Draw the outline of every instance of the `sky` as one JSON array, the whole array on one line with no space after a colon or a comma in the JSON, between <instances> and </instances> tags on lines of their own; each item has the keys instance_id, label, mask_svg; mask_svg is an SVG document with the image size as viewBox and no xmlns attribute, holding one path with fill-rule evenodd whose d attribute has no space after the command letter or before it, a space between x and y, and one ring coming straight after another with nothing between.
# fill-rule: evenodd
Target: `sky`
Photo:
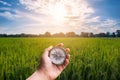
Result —
<instances>
[{"instance_id":1,"label":"sky","mask_svg":"<svg viewBox=\"0 0 120 80\"><path fill-rule=\"evenodd\" d=\"M14 34L26 33L29 34L42 34L48 31L48 32L55 33L64 32L64 33L73 31L79 34L82 32L91 32L95 33L106 32L114 32L119 29L120 29L120 0L0 0L0 35L1 33Z\"/></svg>"}]
</instances>

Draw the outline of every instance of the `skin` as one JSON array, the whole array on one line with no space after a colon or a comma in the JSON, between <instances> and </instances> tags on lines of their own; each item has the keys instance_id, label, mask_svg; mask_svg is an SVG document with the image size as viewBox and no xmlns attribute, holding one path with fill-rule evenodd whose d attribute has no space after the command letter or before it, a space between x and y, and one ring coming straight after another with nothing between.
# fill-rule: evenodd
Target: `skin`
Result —
<instances>
[{"instance_id":1,"label":"skin","mask_svg":"<svg viewBox=\"0 0 120 80\"><path fill-rule=\"evenodd\" d=\"M48 55L49 55L49 51L54 47L51 46L47 48L46 48L43 54L42 55L39 67L31 76L26 79L27 80L52 80L56 79L67 66L69 64L70 56L71 55L67 54L67 57L63 65L56 65L52 63ZM66 53L69 53L71 51L69 50L71 49L67 48L65 49ZM61 43L56 46L58 47L63 47L63 45L65 44Z\"/></svg>"}]
</instances>

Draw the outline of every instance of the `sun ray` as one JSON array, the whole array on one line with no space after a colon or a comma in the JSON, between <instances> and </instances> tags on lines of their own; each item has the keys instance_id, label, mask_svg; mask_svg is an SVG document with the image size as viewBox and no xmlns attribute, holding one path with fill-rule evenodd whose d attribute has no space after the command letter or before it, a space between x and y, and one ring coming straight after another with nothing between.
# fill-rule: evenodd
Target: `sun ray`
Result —
<instances>
[{"instance_id":1,"label":"sun ray","mask_svg":"<svg viewBox=\"0 0 120 80\"><path fill-rule=\"evenodd\" d=\"M60 22L60 23L64 21L65 16L67 15L66 12L64 4L58 3L55 4L57 5L51 5L50 8L50 13L54 19L58 22Z\"/></svg>"}]
</instances>

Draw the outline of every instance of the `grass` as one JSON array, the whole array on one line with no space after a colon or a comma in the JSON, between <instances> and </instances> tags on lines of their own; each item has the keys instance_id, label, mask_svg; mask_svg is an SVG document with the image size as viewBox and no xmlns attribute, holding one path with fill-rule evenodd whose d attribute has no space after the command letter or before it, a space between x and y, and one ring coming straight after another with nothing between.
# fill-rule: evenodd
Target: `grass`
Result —
<instances>
[{"instance_id":1,"label":"grass","mask_svg":"<svg viewBox=\"0 0 120 80\"><path fill-rule=\"evenodd\" d=\"M41 55L43 53L44 49L51 45L55 46L57 44L61 42L63 42L65 46L63 47L69 47L71 50L70 55L71 53L71 58L70 63L68 66L56 80L120 80L120 38L0 38L0 80L24 80L29 76L35 71L37 66L38 66Z\"/></svg>"}]
</instances>

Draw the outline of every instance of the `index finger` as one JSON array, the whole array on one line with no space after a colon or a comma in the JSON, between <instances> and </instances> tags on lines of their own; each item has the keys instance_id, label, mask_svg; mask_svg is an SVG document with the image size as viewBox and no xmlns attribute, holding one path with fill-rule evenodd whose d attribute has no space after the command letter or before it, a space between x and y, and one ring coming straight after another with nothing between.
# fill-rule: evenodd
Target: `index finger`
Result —
<instances>
[{"instance_id":1,"label":"index finger","mask_svg":"<svg viewBox=\"0 0 120 80\"><path fill-rule=\"evenodd\" d=\"M60 43L55 46L57 47L63 47L64 44L62 43Z\"/></svg>"}]
</instances>

